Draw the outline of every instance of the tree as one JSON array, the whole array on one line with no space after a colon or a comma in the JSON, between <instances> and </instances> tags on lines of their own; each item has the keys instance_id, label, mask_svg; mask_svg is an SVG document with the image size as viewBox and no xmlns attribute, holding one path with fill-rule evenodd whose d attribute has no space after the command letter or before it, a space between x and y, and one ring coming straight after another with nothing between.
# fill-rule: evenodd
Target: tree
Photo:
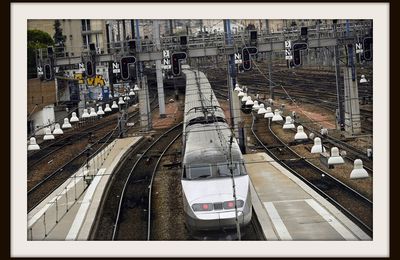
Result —
<instances>
[{"instance_id":1,"label":"tree","mask_svg":"<svg viewBox=\"0 0 400 260\"><path fill-rule=\"evenodd\" d=\"M28 79L37 77L36 64L36 54L37 50L43 48L47 48L47 46L54 45L54 41L48 33L38 30L28 30L27 33L27 50L28 58L27 56L28 62Z\"/></svg>"},{"instance_id":2,"label":"tree","mask_svg":"<svg viewBox=\"0 0 400 260\"><path fill-rule=\"evenodd\" d=\"M55 46L64 47L65 39L66 41L66 36L63 35L62 32L61 24L59 20L55 20L54 27L55 33L53 37L54 38Z\"/></svg>"}]
</instances>

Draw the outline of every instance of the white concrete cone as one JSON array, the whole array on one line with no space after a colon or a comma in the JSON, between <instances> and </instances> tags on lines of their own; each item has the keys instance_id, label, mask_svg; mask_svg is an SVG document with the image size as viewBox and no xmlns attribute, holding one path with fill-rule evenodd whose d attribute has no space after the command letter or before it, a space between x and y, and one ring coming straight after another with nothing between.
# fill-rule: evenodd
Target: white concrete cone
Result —
<instances>
[{"instance_id":1,"label":"white concrete cone","mask_svg":"<svg viewBox=\"0 0 400 260\"><path fill-rule=\"evenodd\" d=\"M369 177L368 173L367 172L363 167L363 163L362 160L358 159L357 158L354 162L354 167L350 175L350 179L365 178Z\"/></svg>"},{"instance_id":2,"label":"white concrete cone","mask_svg":"<svg viewBox=\"0 0 400 260\"><path fill-rule=\"evenodd\" d=\"M267 107L266 112L264 116L264 118L271 118L275 115L272 113L272 111L271 107Z\"/></svg>"},{"instance_id":3,"label":"white concrete cone","mask_svg":"<svg viewBox=\"0 0 400 260\"><path fill-rule=\"evenodd\" d=\"M279 111L280 110L276 109L275 108L274 115L272 118L272 122L279 121L283 121L283 117L281 116Z\"/></svg>"},{"instance_id":4,"label":"white concrete cone","mask_svg":"<svg viewBox=\"0 0 400 260\"><path fill-rule=\"evenodd\" d=\"M78 122L79 122L79 118L77 117L76 112L72 112L72 115L70 121L71 123Z\"/></svg>"},{"instance_id":5,"label":"white concrete cone","mask_svg":"<svg viewBox=\"0 0 400 260\"><path fill-rule=\"evenodd\" d=\"M53 134L52 135L51 130L50 128L46 128L45 130L45 134L43 138L43 140L54 140L55 138Z\"/></svg>"},{"instance_id":6,"label":"white concrete cone","mask_svg":"<svg viewBox=\"0 0 400 260\"><path fill-rule=\"evenodd\" d=\"M125 103L122 97L119 97L118 105L120 105L125 104Z\"/></svg>"},{"instance_id":7,"label":"white concrete cone","mask_svg":"<svg viewBox=\"0 0 400 260\"><path fill-rule=\"evenodd\" d=\"M40 146L36 143L36 139L35 137L31 137L29 143L28 147L28 151L35 150L39 150L40 148Z\"/></svg>"},{"instance_id":8,"label":"white concrete cone","mask_svg":"<svg viewBox=\"0 0 400 260\"><path fill-rule=\"evenodd\" d=\"M251 106L251 108L254 104L254 103L249 95L248 98L245 104L247 106Z\"/></svg>"},{"instance_id":9,"label":"white concrete cone","mask_svg":"<svg viewBox=\"0 0 400 260\"><path fill-rule=\"evenodd\" d=\"M294 126L293 121L291 117L290 116L286 116L284 126L283 124L283 129L293 129L295 128L295 124Z\"/></svg>"},{"instance_id":10,"label":"white concrete cone","mask_svg":"<svg viewBox=\"0 0 400 260\"><path fill-rule=\"evenodd\" d=\"M72 128L71 124L69 122L68 118L64 118L64 122L62 126L62 129L65 129Z\"/></svg>"},{"instance_id":11,"label":"white concrete cone","mask_svg":"<svg viewBox=\"0 0 400 260\"><path fill-rule=\"evenodd\" d=\"M265 108L264 109L264 104L260 104L260 107L257 113L258 114L265 114L267 112Z\"/></svg>"},{"instance_id":12,"label":"white concrete cone","mask_svg":"<svg viewBox=\"0 0 400 260\"><path fill-rule=\"evenodd\" d=\"M243 90L238 86L240 85L236 83L234 90L234 91L239 92Z\"/></svg>"},{"instance_id":13,"label":"white concrete cone","mask_svg":"<svg viewBox=\"0 0 400 260\"><path fill-rule=\"evenodd\" d=\"M104 115L105 114L102 108L102 106L99 106L98 108L97 115Z\"/></svg>"},{"instance_id":14,"label":"white concrete cone","mask_svg":"<svg viewBox=\"0 0 400 260\"><path fill-rule=\"evenodd\" d=\"M339 149L336 147L332 147L331 150L331 155L329 159L328 160L328 165L343 164L344 162L343 158L341 157L339 153Z\"/></svg>"},{"instance_id":15,"label":"white concrete cone","mask_svg":"<svg viewBox=\"0 0 400 260\"><path fill-rule=\"evenodd\" d=\"M58 135L63 134L63 132L61 128L60 129L60 124L58 123L55 124L55 129L53 130L53 134Z\"/></svg>"},{"instance_id":16,"label":"white concrete cone","mask_svg":"<svg viewBox=\"0 0 400 260\"><path fill-rule=\"evenodd\" d=\"M360 83L367 83L368 82L366 78L365 79L365 75L361 75Z\"/></svg>"},{"instance_id":17,"label":"white concrete cone","mask_svg":"<svg viewBox=\"0 0 400 260\"><path fill-rule=\"evenodd\" d=\"M88 112L88 109L84 109L83 111L84 111L82 115L82 118L89 118L90 116Z\"/></svg>"},{"instance_id":18,"label":"white concrete cone","mask_svg":"<svg viewBox=\"0 0 400 260\"><path fill-rule=\"evenodd\" d=\"M297 133L295 135L294 139L297 140L304 140L308 139L308 138L305 132L304 133L304 129L303 126L299 125L297 128Z\"/></svg>"},{"instance_id":19,"label":"white concrete cone","mask_svg":"<svg viewBox=\"0 0 400 260\"><path fill-rule=\"evenodd\" d=\"M91 112L90 113L90 117L97 117L97 113L95 112L95 108L90 108Z\"/></svg>"},{"instance_id":20,"label":"white concrete cone","mask_svg":"<svg viewBox=\"0 0 400 260\"><path fill-rule=\"evenodd\" d=\"M258 111L258 110L260 107L257 100L255 100L253 105L253 109L254 111Z\"/></svg>"},{"instance_id":21,"label":"white concrete cone","mask_svg":"<svg viewBox=\"0 0 400 260\"><path fill-rule=\"evenodd\" d=\"M113 109L118 109L118 105L117 105L116 101L113 101L113 103L111 107Z\"/></svg>"},{"instance_id":22,"label":"white concrete cone","mask_svg":"<svg viewBox=\"0 0 400 260\"><path fill-rule=\"evenodd\" d=\"M111 112L112 111L109 104L106 104L106 108L105 106L104 112Z\"/></svg>"},{"instance_id":23,"label":"white concrete cone","mask_svg":"<svg viewBox=\"0 0 400 260\"><path fill-rule=\"evenodd\" d=\"M322 146L321 139L318 137L317 136L314 140L314 145L312 146L311 153L321 153L326 151L326 149Z\"/></svg>"}]
</instances>

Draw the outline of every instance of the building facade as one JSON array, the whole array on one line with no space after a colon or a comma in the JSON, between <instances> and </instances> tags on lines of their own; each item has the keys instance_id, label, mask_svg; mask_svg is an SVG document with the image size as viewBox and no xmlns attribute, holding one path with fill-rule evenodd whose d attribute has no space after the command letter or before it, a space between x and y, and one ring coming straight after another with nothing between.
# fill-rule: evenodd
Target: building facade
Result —
<instances>
[{"instance_id":1,"label":"building facade","mask_svg":"<svg viewBox=\"0 0 400 260\"><path fill-rule=\"evenodd\" d=\"M96 51L99 53L107 53L107 49L106 45L107 41L106 34L106 20L80 19L60 19L62 33L65 37L64 47L65 55L70 56L79 56L85 49L89 49L89 44L94 43L96 47ZM28 29L38 29L47 32L52 37L54 36L55 32L54 26L55 20L28 20Z\"/></svg>"}]
</instances>

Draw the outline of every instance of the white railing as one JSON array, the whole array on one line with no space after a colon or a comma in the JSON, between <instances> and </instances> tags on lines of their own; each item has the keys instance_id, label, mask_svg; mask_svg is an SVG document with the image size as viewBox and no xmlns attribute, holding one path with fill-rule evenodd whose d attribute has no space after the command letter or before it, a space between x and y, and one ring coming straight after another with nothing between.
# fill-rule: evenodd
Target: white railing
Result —
<instances>
[{"instance_id":1,"label":"white railing","mask_svg":"<svg viewBox=\"0 0 400 260\"><path fill-rule=\"evenodd\" d=\"M52 231L79 199L89 186L94 177L95 177L105 162L116 143L116 139L113 142L104 147L103 146L99 148L99 152L88 163L83 166L58 189L58 193L50 195L49 197L54 196L31 216L28 215L27 232L27 236L28 240L44 240ZM43 204L39 204L40 207Z\"/></svg>"}]
</instances>

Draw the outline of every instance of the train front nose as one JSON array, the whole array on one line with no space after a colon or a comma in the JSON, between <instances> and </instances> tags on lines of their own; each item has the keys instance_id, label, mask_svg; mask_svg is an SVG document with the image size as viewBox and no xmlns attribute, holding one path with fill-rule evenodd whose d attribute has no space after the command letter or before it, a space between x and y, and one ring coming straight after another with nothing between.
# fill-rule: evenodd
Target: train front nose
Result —
<instances>
[{"instance_id":1,"label":"train front nose","mask_svg":"<svg viewBox=\"0 0 400 260\"><path fill-rule=\"evenodd\" d=\"M191 229L196 230L209 230L228 229L232 229L236 227L236 215L234 211L232 212L223 212L201 213L195 213L193 216L187 215L187 222L191 228ZM242 210L238 210L238 221L241 226L245 223Z\"/></svg>"}]
</instances>

